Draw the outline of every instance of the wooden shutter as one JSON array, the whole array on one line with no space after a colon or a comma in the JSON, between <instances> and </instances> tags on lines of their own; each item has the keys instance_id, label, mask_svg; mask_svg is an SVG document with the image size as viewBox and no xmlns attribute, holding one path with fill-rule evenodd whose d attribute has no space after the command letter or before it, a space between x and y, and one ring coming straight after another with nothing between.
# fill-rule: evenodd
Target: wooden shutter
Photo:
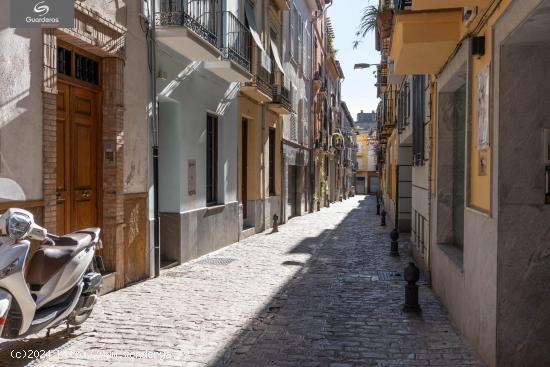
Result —
<instances>
[{"instance_id":1,"label":"wooden shutter","mask_svg":"<svg viewBox=\"0 0 550 367\"><path fill-rule=\"evenodd\" d=\"M296 44L296 49L298 56L298 64L301 65L304 61L304 53L302 52L304 35L304 26L302 22L302 15L298 12L296 17L297 21L296 28L298 31L298 41Z\"/></svg>"},{"instance_id":2,"label":"wooden shutter","mask_svg":"<svg viewBox=\"0 0 550 367\"><path fill-rule=\"evenodd\" d=\"M295 27L296 9L294 5L291 7L290 14L289 26L290 28L289 34L290 42L290 48L289 46L290 57L292 60L295 56L294 52L295 50Z\"/></svg>"}]
</instances>

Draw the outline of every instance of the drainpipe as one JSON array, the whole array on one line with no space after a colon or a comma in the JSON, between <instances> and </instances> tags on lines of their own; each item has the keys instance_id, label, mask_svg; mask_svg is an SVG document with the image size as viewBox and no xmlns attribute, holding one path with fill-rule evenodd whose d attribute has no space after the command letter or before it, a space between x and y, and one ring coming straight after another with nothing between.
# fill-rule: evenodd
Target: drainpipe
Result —
<instances>
[{"instance_id":1,"label":"drainpipe","mask_svg":"<svg viewBox=\"0 0 550 367\"><path fill-rule=\"evenodd\" d=\"M435 163L436 152L429 157L428 186L428 240L427 263L427 286L432 288L431 265L431 258L432 236L432 168ZM436 135L434 133L437 126L435 125L437 118L437 93L432 93L437 87L435 82L430 81L430 95L434 94L433 101L435 107L436 105L435 113L430 112L431 119L430 134L430 155L436 145L435 144Z\"/></svg>"},{"instance_id":2,"label":"drainpipe","mask_svg":"<svg viewBox=\"0 0 550 367\"><path fill-rule=\"evenodd\" d=\"M396 165L396 193L395 212L394 225L395 229L398 235L399 233L399 183L400 157L401 156L400 151L400 136L399 129L397 126L396 131L396 147L397 155L396 153L397 158Z\"/></svg>"},{"instance_id":3,"label":"drainpipe","mask_svg":"<svg viewBox=\"0 0 550 367\"><path fill-rule=\"evenodd\" d=\"M266 157L265 151L265 147L264 143L266 128L265 130L266 107L265 103L262 103L261 114L261 145L262 149L261 156L262 157L261 162L261 172L260 177L264 176L263 177L262 188L261 186L260 193L264 192L263 193L262 203L263 213L263 231L267 230L267 226L269 218L266 219L266 202L268 201L269 189L266 192L266 177L267 177L269 181L269 173L266 175L265 169L266 167L265 157Z\"/></svg>"},{"instance_id":4,"label":"drainpipe","mask_svg":"<svg viewBox=\"0 0 550 367\"><path fill-rule=\"evenodd\" d=\"M152 0L151 3L150 41L151 63L150 78L151 76L152 102L152 139L153 171L154 222L153 230L154 232L154 277L160 276L160 226L159 203L159 179L158 160L159 140L158 127L157 94L156 65L156 26L155 22L156 4L156 0Z\"/></svg>"}]
</instances>

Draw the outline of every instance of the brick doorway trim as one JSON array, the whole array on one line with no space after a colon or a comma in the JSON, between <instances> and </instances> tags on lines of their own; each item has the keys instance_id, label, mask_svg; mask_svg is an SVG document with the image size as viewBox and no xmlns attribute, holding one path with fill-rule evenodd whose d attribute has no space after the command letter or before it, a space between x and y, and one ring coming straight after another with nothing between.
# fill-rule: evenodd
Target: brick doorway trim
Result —
<instances>
[{"instance_id":1,"label":"brick doorway trim","mask_svg":"<svg viewBox=\"0 0 550 367\"><path fill-rule=\"evenodd\" d=\"M56 197L57 133L57 40L61 40L102 58L102 72L101 90L103 96L101 106L101 152L107 146L114 152L107 162L104 155L100 167L98 189L101 193L98 209L99 222L103 232L102 238L104 243L103 255L107 269L115 273L115 288L124 287L124 221L123 162L124 134L123 128L124 116L124 49L126 29L108 20L86 6L75 3L75 27L68 29L43 29L43 176L44 222L45 227L51 230L57 228Z\"/></svg>"}]
</instances>

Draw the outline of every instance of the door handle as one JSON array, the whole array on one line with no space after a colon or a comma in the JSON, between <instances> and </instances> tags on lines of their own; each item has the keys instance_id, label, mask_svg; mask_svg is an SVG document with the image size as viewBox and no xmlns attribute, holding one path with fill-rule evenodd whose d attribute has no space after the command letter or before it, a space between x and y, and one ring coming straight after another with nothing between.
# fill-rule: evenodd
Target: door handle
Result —
<instances>
[{"instance_id":1,"label":"door handle","mask_svg":"<svg viewBox=\"0 0 550 367\"><path fill-rule=\"evenodd\" d=\"M82 197L85 199L89 199L90 197L90 192L88 190L84 190L83 192L82 190Z\"/></svg>"}]
</instances>

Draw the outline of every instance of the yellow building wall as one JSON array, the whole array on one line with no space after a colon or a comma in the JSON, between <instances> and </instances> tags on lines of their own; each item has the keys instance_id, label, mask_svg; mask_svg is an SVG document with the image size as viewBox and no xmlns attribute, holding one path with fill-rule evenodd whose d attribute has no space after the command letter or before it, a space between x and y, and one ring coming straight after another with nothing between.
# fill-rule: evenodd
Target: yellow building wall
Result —
<instances>
[{"instance_id":1,"label":"yellow building wall","mask_svg":"<svg viewBox=\"0 0 550 367\"><path fill-rule=\"evenodd\" d=\"M388 146L387 150L388 154L387 158L386 169L387 184L386 191L392 200L396 201L397 188L396 184L397 180L397 174L396 170L397 164L397 157L396 130L394 130L392 134L388 140Z\"/></svg>"},{"instance_id":2,"label":"yellow building wall","mask_svg":"<svg viewBox=\"0 0 550 367\"><path fill-rule=\"evenodd\" d=\"M504 0L495 11L489 19L486 26L481 29L477 36L485 36L485 55L473 58L472 67L472 75L471 98L470 102L472 107L471 112L470 148L469 193L468 206L487 212L491 212L491 197L492 175L491 165L492 159L492 134L490 134L490 147L481 151L476 147L477 137L476 100L477 81L476 77L487 65L491 68L493 40L492 37L492 28L503 12L509 5L512 0ZM492 132L492 112L493 90L493 74L491 69L490 69L489 116L489 131ZM480 154L486 155L486 175L480 175Z\"/></svg>"},{"instance_id":3,"label":"yellow building wall","mask_svg":"<svg viewBox=\"0 0 550 367\"><path fill-rule=\"evenodd\" d=\"M239 118L238 129L238 171L239 183L238 198L242 201L242 156L243 152L242 135L242 118L248 119L248 137L247 146L248 152L247 193L247 200L257 200L269 197L269 128L276 128L275 163L275 195L281 195L281 151L282 125L280 116L266 109L265 115L262 116L262 106L244 96L239 96L238 101L238 114Z\"/></svg>"},{"instance_id":4,"label":"yellow building wall","mask_svg":"<svg viewBox=\"0 0 550 367\"><path fill-rule=\"evenodd\" d=\"M247 146L248 152L247 156L248 160L247 187L247 200L257 200L263 198L262 187L262 183L264 180L263 172L261 169L263 162L262 145L262 106L243 96L238 97L238 114L239 118L238 125L238 176L239 180L238 199L242 201L242 158L243 151L242 136L242 119L245 118L248 120L248 142Z\"/></svg>"},{"instance_id":5,"label":"yellow building wall","mask_svg":"<svg viewBox=\"0 0 550 367\"><path fill-rule=\"evenodd\" d=\"M357 143L360 147L360 152L357 153L357 158L359 166L358 172L358 176L367 176L368 168L368 163L369 139L366 134L358 134L357 137Z\"/></svg>"},{"instance_id":6,"label":"yellow building wall","mask_svg":"<svg viewBox=\"0 0 550 367\"><path fill-rule=\"evenodd\" d=\"M430 174L430 185L431 193L435 193L435 181L436 177L435 158L437 149L436 138L435 140L437 124L434 120L434 116L437 116L436 111L437 106L436 103L430 103L431 109L430 113L431 119L429 125L430 136L428 137L430 150L429 154ZM431 101L437 101L436 94L437 94L436 87L434 83L435 78L433 76L430 83L431 93Z\"/></svg>"}]
</instances>

